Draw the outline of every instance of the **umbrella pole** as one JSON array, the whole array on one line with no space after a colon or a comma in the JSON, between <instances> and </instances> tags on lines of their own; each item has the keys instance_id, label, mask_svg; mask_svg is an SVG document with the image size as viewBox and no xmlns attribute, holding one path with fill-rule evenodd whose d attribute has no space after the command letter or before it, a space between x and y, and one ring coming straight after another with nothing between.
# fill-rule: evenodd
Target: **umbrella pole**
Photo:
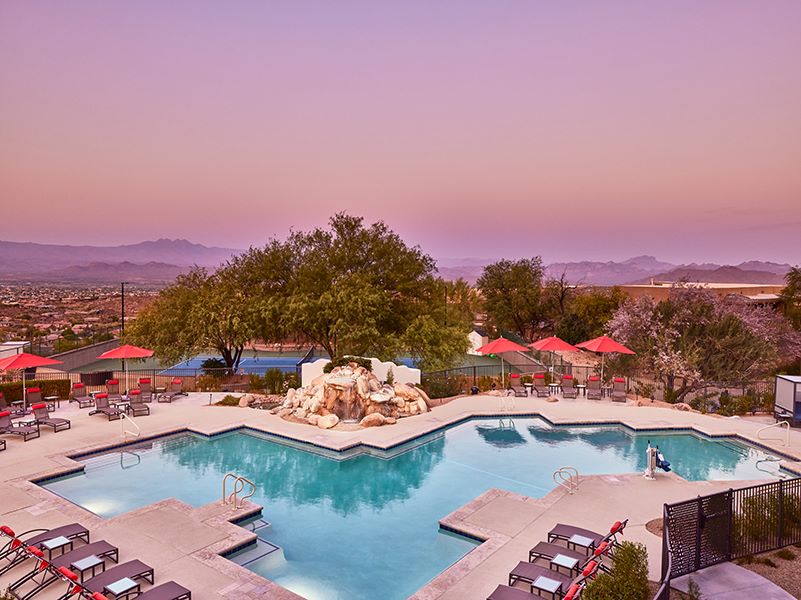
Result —
<instances>
[{"instance_id":1,"label":"umbrella pole","mask_svg":"<svg viewBox=\"0 0 801 600\"><path fill-rule=\"evenodd\" d=\"M26 382L26 373L25 369L22 369L22 380L23 402L23 414L27 412L27 405Z\"/></svg>"},{"instance_id":2,"label":"umbrella pole","mask_svg":"<svg viewBox=\"0 0 801 600\"><path fill-rule=\"evenodd\" d=\"M606 354L602 353L602 359L601 378L601 382L603 385L604 377L604 367L605 355Z\"/></svg>"}]
</instances>

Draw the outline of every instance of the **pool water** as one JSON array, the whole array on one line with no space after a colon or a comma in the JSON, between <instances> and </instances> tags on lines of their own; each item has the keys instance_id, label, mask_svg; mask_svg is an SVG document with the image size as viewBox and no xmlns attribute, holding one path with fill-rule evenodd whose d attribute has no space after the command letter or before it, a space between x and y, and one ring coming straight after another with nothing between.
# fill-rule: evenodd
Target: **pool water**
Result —
<instances>
[{"instance_id":1,"label":"pool water","mask_svg":"<svg viewBox=\"0 0 801 600\"><path fill-rule=\"evenodd\" d=\"M83 459L85 472L42 484L48 489L106 518L173 496L195 506L219 500L221 479L226 472L235 472L253 480L258 490L252 500L263 506L263 517L272 524L258 534L283 549L283 558L267 557L246 567L308 598L328 600L341 599L406 598L476 546L477 542L438 530L438 520L492 487L541 498L553 488L552 472L561 465L575 465L582 474L608 474L644 471L647 441L659 446L678 474L689 480L766 478L777 463L759 463L768 456L758 449L727 440L712 440L689 434L650 433L637 435L621 427L553 427L538 418L474 419L390 452L356 451L344 456L297 444L280 443L263 434L243 430L209 438L192 434L183 434Z\"/></svg>"}]
</instances>

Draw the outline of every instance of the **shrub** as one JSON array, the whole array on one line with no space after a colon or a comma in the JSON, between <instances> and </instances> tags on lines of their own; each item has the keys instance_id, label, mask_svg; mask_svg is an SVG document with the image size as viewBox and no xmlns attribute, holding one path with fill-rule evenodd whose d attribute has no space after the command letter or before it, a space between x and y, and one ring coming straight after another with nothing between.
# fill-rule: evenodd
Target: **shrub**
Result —
<instances>
[{"instance_id":1,"label":"shrub","mask_svg":"<svg viewBox=\"0 0 801 600\"><path fill-rule=\"evenodd\" d=\"M256 374L248 374L249 388L250 391L263 391L266 387L265 379Z\"/></svg>"},{"instance_id":2,"label":"shrub","mask_svg":"<svg viewBox=\"0 0 801 600\"><path fill-rule=\"evenodd\" d=\"M688 583L688 592L689 600L702 600L702 596L700 588L696 582L690 576Z\"/></svg>"},{"instance_id":3,"label":"shrub","mask_svg":"<svg viewBox=\"0 0 801 600\"><path fill-rule=\"evenodd\" d=\"M197 391L218 391L221 386L221 378L216 376L208 375L203 375L198 377L197 376L196 385Z\"/></svg>"},{"instance_id":4,"label":"shrub","mask_svg":"<svg viewBox=\"0 0 801 600\"><path fill-rule=\"evenodd\" d=\"M796 555L790 550L786 548L782 548L773 555L777 558L788 561L795 559Z\"/></svg>"},{"instance_id":5,"label":"shrub","mask_svg":"<svg viewBox=\"0 0 801 600\"><path fill-rule=\"evenodd\" d=\"M221 377L226 374L226 365L221 359L215 358L208 358L201 363L201 367L206 375L210 376Z\"/></svg>"},{"instance_id":6,"label":"shrub","mask_svg":"<svg viewBox=\"0 0 801 600\"><path fill-rule=\"evenodd\" d=\"M284 393L291 388L296 389L300 387L300 382L298 374L294 372L284 373L283 391Z\"/></svg>"},{"instance_id":7,"label":"shrub","mask_svg":"<svg viewBox=\"0 0 801 600\"><path fill-rule=\"evenodd\" d=\"M271 368L266 371L263 378L266 389L268 389L271 394L279 394L283 392L284 376L283 372L276 368Z\"/></svg>"},{"instance_id":8,"label":"shrub","mask_svg":"<svg viewBox=\"0 0 801 600\"><path fill-rule=\"evenodd\" d=\"M431 399L436 399L449 397L461 394L466 387L465 383L461 377L435 377L428 377L421 386Z\"/></svg>"},{"instance_id":9,"label":"shrub","mask_svg":"<svg viewBox=\"0 0 801 600\"><path fill-rule=\"evenodd\" d=\"M394 383L394 373L392 368L390 367L387 373L386 379L386 383L389 385L393 385Z\"/></svg>"},{"instance_id":10,"label":"shrub","mask_svg":"<svg viewBox=\"0 0 801 600\"><path fill-rule=\"evenodd\" d=\"M637 396L653 399L654 397L655 387L652 383L647 383L635 382L634 391Z\"/></svg>"},{"instance_id":11,"label":"shrub","mask_svg":"<svg viewBox=\"0 0 801 600\"><path fill-rule=\"evenodd\" d=\"M718 411L721 414L725 416L744 415L750 412L754 412L756 409L756 403L753 397L749 396L736 396L729 398L725 405L721 405ZM721 398L724 396L721 393Z\"/></svg>"},{"instance_id":12,"label":"shrub","mask_svg":"<svg viewBox=\"0 0 801 600\"><path fill-rule=\"evenodd\" d=\"M239 407L239 398L235 397L231 395L227 395L219 401L215 403L215 405L222 406L234 406Z\"/></svg>"},{"instance_id":13,"label":"shrub","mask_svg":"<svg viewBox=\"0 0 801 600\"><path fill-rule=\"evenodd\" d=\"M352 356L344 356L342 357L336 358L330 361L323 369L325 373L329 373L336 367L346 366L350 363L355 363L359 366L364 367L367 371L372 371L372 363L370 359Z\"/></svg>"},{"instance_id":14,"label":"shrub","mask_svg":"<svg viewBox=\"0 0 801 600\"><path fill-rule=\"evenodd\" d=\"M582 594L582 600L650 600L651 592L648 580L648 573L647 550L643 544L626 541L621 543L615 552L614 566L611 572L601 574L588 585Z\"/></svg>"},{"instance_id":15,"label":"shrub","mask_svg":"<svg viewBox=\"0 0 801 600\"><path fill-rule=\"evenodd\" d=\"M71 383L69 379L38 380L34 379L25 382L27 388L38 387L42 390L42 397L53 396L57 396L63 399L69 398L71 387ZM0 384L0 390L9 404L13 401L22 400L23 395L22 390L22 381Z\"/></svg>"},{"instance_id":16,"label":"shrub","mask_svg":"<svg viewBox=\"0 0 801 600\"><path fill-rule=\"evenodd\" d=\"M747 498L743 501L740 512L734 514L733 529L733 551L736 555L745 548L753 547L754 543L767 542L773 543L778 530L780 512L784 532L798 531L801 527L801 504L797 495L785 493L783 504L780 508L780 498L778 492L764 495Z\"/></svg>"}]
</instances>

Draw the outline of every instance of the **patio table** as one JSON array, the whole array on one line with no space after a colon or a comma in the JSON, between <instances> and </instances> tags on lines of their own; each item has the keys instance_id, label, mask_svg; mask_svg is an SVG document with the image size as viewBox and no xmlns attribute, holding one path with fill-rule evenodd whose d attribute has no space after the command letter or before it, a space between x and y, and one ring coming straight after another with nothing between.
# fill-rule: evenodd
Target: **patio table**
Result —
<instances>
[{"instance_id":1,"label":"patio table","mask_svg":"<svg viewBox=\"0 0 801 600\"><path fill-rule=\"evenodd\" d=\"M531 585L532 591L535 589L547 592L551 594L551 598L554 599L558 597L562 584L560 581L544 576L539 576Z\"/></svg>"},{"instance_id":2,"label":"patio table","mask_svg":"<svg viewBox=\"0 0 801 600\"><path fill-rule=\"evenodd\" d=\"M52 560L52 555L55 550L61 550L62 555L67 547L70 552L73 548L73 541L63 536L59 536L45 541L41 543L42 548L48 552L48 560Z\"/></svg>"},{"instance_id":3,"label":"patio table","mask_svg":"<svg viewBox=\"0 0 801 600\"><path fill-rule=\"evenodd\" d=\"M105 586L103 591L108 594L112 595L116 598L123 595L128 596L135 591L138 593L140 588L140 584L129 578L124 578Z\"/></svg>"},{"instance_id":4,"label":"patio table","mask_svg":"<svg viewBox=\"0 0 801 600\"><path fill-rule=\"evenodd\" d=\"M567 568L569 573L576 569L578 564L578 559L561 554L557 554L550 560L551 568L557 572L560 572L560 568Z\"/></svg>"},{"instance_id":5,"label":"patio table","mask_svg":"<svg viewBox=\"0 0 801 600\"><path fill-rule=\"evenodd\" d=\"M91 555L79 560L73 561L70 565L71 570L77 571L80 576L81 583L85 582L85 573L90 571L93 578L96 574L97 567L102 567L101 572L105 570L105 560L95 555Z\"/></svg>"}]
</instances>

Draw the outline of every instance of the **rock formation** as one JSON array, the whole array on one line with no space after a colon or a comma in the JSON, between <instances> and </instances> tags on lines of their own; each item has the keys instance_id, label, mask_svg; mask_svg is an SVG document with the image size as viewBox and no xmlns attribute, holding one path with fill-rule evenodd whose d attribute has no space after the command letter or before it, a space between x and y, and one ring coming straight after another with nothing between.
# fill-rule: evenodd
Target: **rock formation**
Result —
<instances>
[{"instance_id":1,"label":"rock formation","mask_svg":"<svg viewBox=\"0 0 801 600\"><path fill-rule=\"evenodd\" d=\"M398 418L428 412L429 400L424 391L412 385L397 383L393 385L382 383L369 371L355 363L350 363L346 366L334 368L330 373L319 376L308 386L295 390L290 388L282 405L273 411L283 418L290 416L325 429L333 427L340 421L359 422L361 426L369 427L395 423Z\"/></svg>"}]
</instances>

